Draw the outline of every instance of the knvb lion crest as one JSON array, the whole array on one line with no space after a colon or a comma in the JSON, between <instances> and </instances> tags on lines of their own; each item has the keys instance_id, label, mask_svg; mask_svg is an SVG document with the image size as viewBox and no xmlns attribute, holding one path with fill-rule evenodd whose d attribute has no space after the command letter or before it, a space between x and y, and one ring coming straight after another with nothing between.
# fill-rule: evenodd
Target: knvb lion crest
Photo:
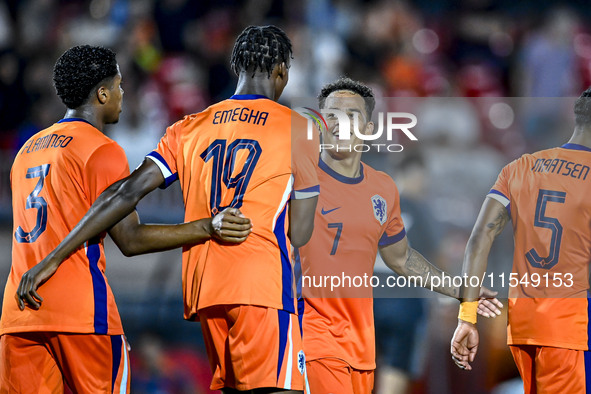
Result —
<instances>
[{"instance_id":1,"label":"knvb lion crest","mask_svg":"<svg viewBox=\"0 0 591 394\"><path fill-rule=\"evenodd\" d=\"M386 222L387 214L387 205L385 199L378 195L374 195L371 199L374 215L375 217L380 223L382 225Z\"/></svg>"},{"instance_id":2,"label":"knvb lion crest","mask_svg":"<svg viewBox=\"0 0 591 394\"><path fill-rule=\"evenodd\" d=\"M301 375L302 374L303 376L305 369L305 355L303 351L304 350L300 350L298 354L298 369Z\"/></svg>"}]
</instances>

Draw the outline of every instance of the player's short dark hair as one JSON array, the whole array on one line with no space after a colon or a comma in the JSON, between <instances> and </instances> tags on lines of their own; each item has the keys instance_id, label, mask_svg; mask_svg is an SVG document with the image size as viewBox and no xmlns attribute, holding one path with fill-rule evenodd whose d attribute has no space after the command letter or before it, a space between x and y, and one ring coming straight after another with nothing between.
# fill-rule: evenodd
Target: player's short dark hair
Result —
<instances>
[{"instance_id":1,"label":"player's short dark hair","mask_svg":"<svg viewBox=\"0 0 591 394\"><path fill-rule=\"evenodd\" d=\"M72 47L60 56L55 65L53 72L53 79L57 94L68 108L74 109L86 103L93 88L106 79L114 77L118 72L115 52L107 48L96 46L83 45Z\"/></svg>"},{"instance_id":2,"label":"player's short dark hair","mask_svg":"<svg viewBox=\"0 0 591 394\"><path fill-rule=\"evenodd\" d=\"M292 47L291 42L284 31L273 25L267 26L249 26L239 35L236 41L232 52L231 63L232 70L238 75L243 71L252 72L253 77L258 69L262 72L266 71L269 78L274 67L282 63L289 65L289 61L292 57Z\"/></svg>"},{"instance_id":3,"label":"player's short dark hair","mask_svg":"<svg viewBox=\"0 0 591 394\"><path fill-rule=\"evenodd\" d=\"M366 85L358 81L355 81L347 77L341 77L334 82L324 85L318 97L320 108L324 107L326 98L332 93L336 91L350 91L364 98L368 120L371 119L372 114L375 107L375 98L372 89Z\"/></svg>"},{"instance_id":4,"label":"player's short dark hair","mask_svg":"<svg viewBox=\"0 0 591 394\"><path fill-rule=\"evenodd\" d=\"M591 125L591 87L582 93L580 97L575 101L574 109L575 119L575 125Z\"/></svg>"}]
</instances>

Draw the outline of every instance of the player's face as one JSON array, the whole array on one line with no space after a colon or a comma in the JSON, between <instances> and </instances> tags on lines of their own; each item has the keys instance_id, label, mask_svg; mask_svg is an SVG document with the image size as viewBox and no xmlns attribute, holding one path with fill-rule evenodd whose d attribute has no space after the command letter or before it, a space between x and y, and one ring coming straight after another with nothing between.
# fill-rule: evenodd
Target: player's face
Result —
<instances>
[{"instance_id":1,"label":"player's face","mask_svg":"<svg viewBox=\"0 0 591 394\"><path fill-rule=\"evenodd\" d=\"M117 67L118 71L116 76L112 79L112 85L109 90L109 98L106 109L105 108L106 119L105 123L109 124L113 123L117 123L119 120L119 116L122 110L122 100L124 91L121 86L122 78L118 65Z\"/></svg>"},{"instance_id":2,"label":"player's face","mask_svg":"<svg viewBox=\"0 0 591 394\"><path fill-rule=\"evenodd\" d=\"M373 130L373 124L367 117L364 99L359 95L350 91L334 91L326 98L324 109L332 109L342 111L348 116L350 125L349 129L350 133L350 139L339 138L340 131L338 119L335 114L324 114L329 129L322 131L323 143L324 149L330 152L332 156L345 157L356 154L355 146L363 144L363 140L358 137L354 132L355 122L354 118L358 118L358 131L362 134L370 134ZM346 131L343 131L343 137Z\"/></svg>"}]
</instances>

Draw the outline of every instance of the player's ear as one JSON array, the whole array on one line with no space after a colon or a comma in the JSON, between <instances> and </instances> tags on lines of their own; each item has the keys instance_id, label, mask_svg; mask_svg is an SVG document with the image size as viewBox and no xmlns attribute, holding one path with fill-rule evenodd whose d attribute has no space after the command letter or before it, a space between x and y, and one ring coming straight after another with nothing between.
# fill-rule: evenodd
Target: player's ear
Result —
<instances>
[{"instance_id":1,"label":"player's ear","mask_svg":"<svg viewBox=\"0 0 591 394\"><path fill-rule=\"evenodd\" d=\"M101 86L97 89L96 93L97 99L100 104L104 104L108 101L110 92L109 91L106 86Z\"/></svg>"},{"instance_id":2,"label":"player's ear","mask_svg":"<svg viewBox=\"0 0 591 394\"><path fill-rule=\"evenodd\" d=\"M285 62L282 62L274 67L273 74L276 80L286 83L286 82L288 78L288 67Z\"/></svg>"},{"instance_id":3,"label":"player's ear","mask_svg":"<svg viewBox=\"0 0 591 394\"><path fill-rule=\"evenodd\" d=\"M282 62L280 66L281 70L282 76L284 79L287 79L289 71L289 69L288 65L284 62Z\"/></svg>"},{"instance_id":4,"label":"player's ear","mask_svg":"<svg viewBox=\"0 0 591 394\"><path fill-rule=\"evenodd\" d=\"M373 134L374 129L375 125L373 121L371 121L367 123L365 127L364 135L369 135Z\"/></svg>"}]
</instances>

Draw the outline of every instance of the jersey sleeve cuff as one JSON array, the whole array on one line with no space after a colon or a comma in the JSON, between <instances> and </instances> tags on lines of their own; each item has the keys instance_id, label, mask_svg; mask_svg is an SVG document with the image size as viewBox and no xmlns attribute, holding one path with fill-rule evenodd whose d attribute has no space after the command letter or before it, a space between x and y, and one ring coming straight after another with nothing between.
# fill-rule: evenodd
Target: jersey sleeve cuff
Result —
<instances>
[{"instance_id":1,"label":"jersey sleeve cuff","mask_svg":"<svg viewBox=\"0 0 591 394\"><path fill-rule=\"evenodd\" d=\"M156 151L152 151L145 157L150 159L157 165L165 179L163 183L160 188L164 189L174 182L178 179L178 173L173 173L168 165L162 156Z\"/></svg>"},{"instance_id":2,"label":"jersey sleeve cuff","mask_svg":"<svg viewBox=\"0 0 591 394\"><path fill-rule=\"evenodd\" d=\"M510 202L509 198L499 191L495 189L491 189L487 196L498 201L499 202L506 208L510 216L511 213L510 210Z\"/></svg>"},{"instance_id":3,"label":"jersey sleeve cuff","mask_svg":"<svg viewBox=\"0 0 591 394\"><path fill-rule=\"evenodd\" d=\"M398 242L402 240L406 235L406 232L404 227L399 233L395 234L396 235L388 236L384 231L384 233L380 239L378 245L380 247L384 247Z\"/></svg>"},{"instance_id":4,"label":"jersey sleeve cuff","mask_svg":"<svg viewBox=\"0 0 591 394\"><path fill-rule=\"evenodd\" d=\"M299 190L294 190L292 193L292 198L295 199L305 199L314 197L319 195L320 193L320 187L321 186L317 185L315 186Z\"/></svg>"}]
</instances>

